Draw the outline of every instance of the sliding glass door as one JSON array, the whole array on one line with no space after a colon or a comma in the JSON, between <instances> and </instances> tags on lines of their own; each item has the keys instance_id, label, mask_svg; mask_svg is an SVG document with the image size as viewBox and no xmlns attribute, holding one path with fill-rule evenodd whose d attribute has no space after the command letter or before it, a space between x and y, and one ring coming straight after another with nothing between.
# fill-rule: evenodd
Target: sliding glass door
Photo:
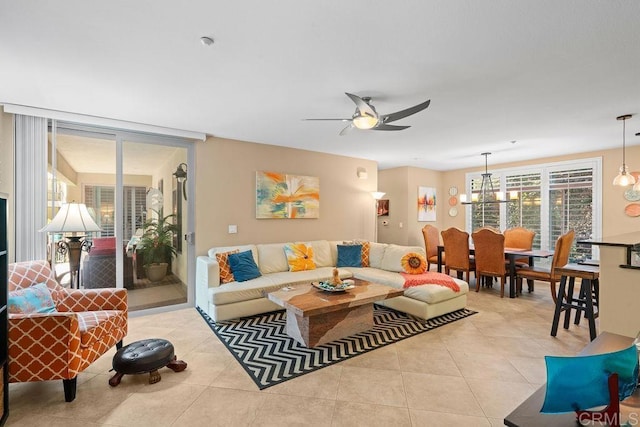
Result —
<instances>
[{"instance_id":1,"label":"sliding glass door","mask_svg":"<svg viewBox=\"0 0 640 427\"><path fill-rule=\"evenodd\" d=\"M188 203L186 195L188 174L188 149L170 144L140 142L124 139L122 147L122 167L127 179L124 188L122 206L122 240L127 242L125 264L125 286L132 290L129 294L129 304L136 309L142 309L187 302L189 277L188 258L189 248L184 238L188 227Z\"/></svg>"},{"instance_id":2,"label":"sliding glass door","mask_svg":"<svg viewBox=\"0 0 640 427\"><path fill-rule=\"evenodd\" d=\"M187 185L192 144L184 140L156 135L134 133L116 129L97 128L58 122L54 132L50 132L50 192L52 196L49 217L53 216L61 203L73 201L84 203L101 230L86 239L91 243L82 254L80 286L84 288L122 287L129 289L129 309L133 311L189 303L189 273L194 268L190 262L192 248L183 238L190 231L189 185ZM52 255L57 261L56 273L63 284L66 279L65 265L68 261L56 251L55 237L51 243ZM157 245L164 242L163 256L158 255ZM164 270L160 276L156 271L159 264Z\"/></svg>"}]
</instances>

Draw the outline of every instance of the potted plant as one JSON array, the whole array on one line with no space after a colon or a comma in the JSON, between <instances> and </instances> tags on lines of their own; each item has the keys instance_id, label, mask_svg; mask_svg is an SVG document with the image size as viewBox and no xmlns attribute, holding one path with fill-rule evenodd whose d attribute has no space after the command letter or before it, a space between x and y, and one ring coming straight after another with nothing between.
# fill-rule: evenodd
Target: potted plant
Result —
<instances>
[{"instance_id":1,"label":"potted plant","mask_svg":"<svg viewBox=\"0 0 640 427\"><path fill-rule=\"evenodd\" d=\"M173 235L177 230L177 226L170 221L175 215L172 214L162 217L158 211L153 210L156 217L143 223L143 233L136 251L142 254L145 269L147 277L153 282L161 280L166 276L168 264L173 256L177 254L176 250L173 246Z\"/></svg>"}]
</instances>

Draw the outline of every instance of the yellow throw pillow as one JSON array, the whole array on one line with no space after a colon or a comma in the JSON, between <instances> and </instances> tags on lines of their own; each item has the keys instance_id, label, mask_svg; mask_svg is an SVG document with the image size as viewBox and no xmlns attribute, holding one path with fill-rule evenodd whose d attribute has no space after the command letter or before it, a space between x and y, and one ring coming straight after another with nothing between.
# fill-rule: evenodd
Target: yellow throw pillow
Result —
<instances>
[{"instance_id":1,"label":"yellow throw pillow","mask_svg":"<svg viewBox=\"0 0 640 427\"><path fill-rule=\"evenodd\" d=\"M421 254L414 252L410 252L403 256L401 260L401 264L405 272L411 274L423 274L426 270L426 259Z\"/></svg>"},{"instance_id":2,"label":"yellow throw pillow","mask_svg":"<svg viewBox=\"0 0 640 427\"><path fill-rule=\"evenodd\" d=\"M289 271L293 272L297 271L314 270L316 267L313 257L313 250L311 246L308 246L303 243L289 243L284 246L284 249L289 267Z\"/></svg>"},{"instance_id":3,"label":"yellow throw pillow","mask_svg":"<svg viewBox=\"0 0 640 427\"><path fill-rule=\"evenodd\" d=\"M224 284L225 283L229 283L235 281L231 268L229 264L228 257L231 254L240 252L238 250L232 250L232 251L214 254L219 265L220 275L220 283Z\"/></svg>"}]
</instances>

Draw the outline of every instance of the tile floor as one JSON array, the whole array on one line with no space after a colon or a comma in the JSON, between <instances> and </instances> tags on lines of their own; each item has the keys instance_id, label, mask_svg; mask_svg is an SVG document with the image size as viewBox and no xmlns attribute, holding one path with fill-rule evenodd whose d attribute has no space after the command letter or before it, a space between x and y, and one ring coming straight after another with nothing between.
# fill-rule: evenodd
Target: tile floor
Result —
<instances>
[{"instance_id":1,"label":"tile floor","mask_svg":"<svg viewBox=\"0 0 640 427\"><path fill-rule=\"evenodd\" d=\"M73 403L64 403L62 381L10 385L10 416L6 426L184 426L287 426L291 425L344 426L499 426L506 415L546 381L543 355L574 355L588 343L588 327L585 321L567 331L561 328L556 339L549 336L553 307L547 284L536 283L536 290L516 299L500 298L497 287L469 293L468 307L480 313L437 329L260 391L205 323L195 309L186 309L130 319L130 331L125 343L144 338L159 337L170 340L175 346L177 356L188 363L188 369L180 374L163 367L161 382L149 386L148 375L125 376L118 387L112 388L107 383L114 349L105 355L78 377L77 397Z\"/></svg>"}]
</instances>

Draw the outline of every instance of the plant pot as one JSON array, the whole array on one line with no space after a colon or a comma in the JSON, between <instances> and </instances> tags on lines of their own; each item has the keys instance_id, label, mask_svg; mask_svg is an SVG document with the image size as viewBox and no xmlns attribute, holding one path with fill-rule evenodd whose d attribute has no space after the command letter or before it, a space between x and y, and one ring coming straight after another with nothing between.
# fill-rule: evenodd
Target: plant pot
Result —
<instances>
[{"instance_id":1,"label":"plant pot","mask_svg":"<svg viewBox=\"0 0 640 427\"><path fill-rule=\"evenodd\" d=\"M162 280L166 276L167 272L168 263L159 263L157 264L152 264L145 266L146 273L147 277L150 281L155 282Z\"/></svg>"}]
</instances>

